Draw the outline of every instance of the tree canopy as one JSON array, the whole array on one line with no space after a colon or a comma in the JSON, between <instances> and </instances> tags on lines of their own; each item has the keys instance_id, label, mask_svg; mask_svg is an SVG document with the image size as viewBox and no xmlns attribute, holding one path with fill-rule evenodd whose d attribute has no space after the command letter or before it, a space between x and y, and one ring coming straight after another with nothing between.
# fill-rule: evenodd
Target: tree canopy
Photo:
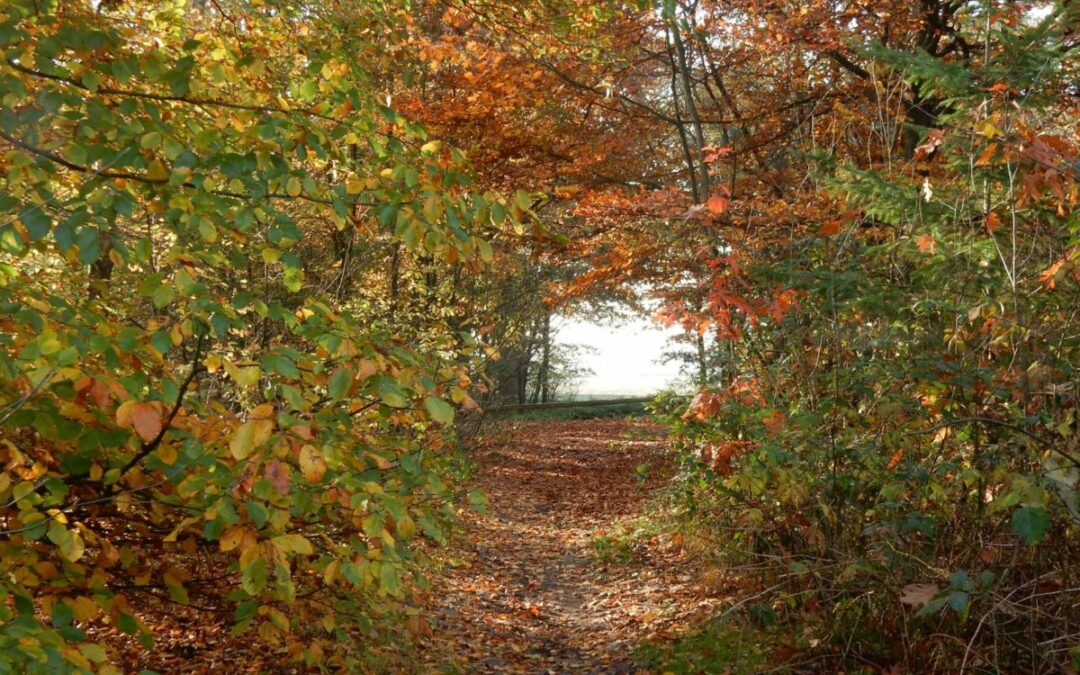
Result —
<instances>
[{"instance_id":1,"label":"tree canopy","mask_svg":"<svg viewBox=\"0 0 1080 675\"><path fill-rule=\"evenodd\" d=\"M458 420L505 399L546 398L559 380L550 317L660 303L659 321L683 328L694 366L693 395L657 403L683 470L673 481L681 513L702 528L733 527L711 552L728 566L749 566L767 596L753 620L800 634L792 649L821 652L829 668L949 667L1046 672L1076 667L1080 445L1077 417L1080 274L1080 10L1074 2L791 0L544 1L464 0L6 0L0 13L0 672L123 672L115 632L154 642L138 607L159 601L229 615L234 632L272 648L282 661L330 670L371 669L371 645L410 618L432 553L454 530L460 504L483 509L484 495L468 490Z\"/></svg>"}]
</instances>

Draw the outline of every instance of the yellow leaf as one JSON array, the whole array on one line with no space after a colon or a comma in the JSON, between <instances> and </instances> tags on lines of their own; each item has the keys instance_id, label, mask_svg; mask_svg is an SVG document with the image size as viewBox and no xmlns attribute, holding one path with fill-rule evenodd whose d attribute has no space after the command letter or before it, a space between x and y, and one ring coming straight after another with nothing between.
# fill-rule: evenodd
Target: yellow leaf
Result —
<instances>
[{"instance_id":1,"label":"yellow leaf","mask_svg":"<svg viewBox=\"0 0 1080 675\"><path fill-rule=\"evenodd\" d=\"M273 429L273 420L257 419L242 423L234 433L229 445L230 451L235 459L245 459L253 450L262 445L269 439Z\"/></svg>"},{"instance_id":2,"label":"yellow leaf","mask_svg":"<svg viewBox=\"0 0 1080 675\"><path fill-rule=\"evenodd\" d=\"M286 193L292 197L298 197L302 192L302 184L299 177L293 176L288 179L286 186Z\"/></svg>"},{"instance_id":3,"label":"yellow leaf","mask_svg":"<svg viewBox=\"0 0 1080 675\"><path fill-rule=\"evenodd\" d=\"M271 403L264 403L251 410L249 414L249 418L254 419L272 419L274 415L274 405Z\"/></svg>"},{"instance_id":4,"label":"yellow leaf","mask_svg":"<svg viewBox=\"0 0 1080 675\"><path fill-rule=\"evenodd\" d=\"M166 181L169 177L169 171L161 160L154 159L148 166L146 175L149 180L157 182L161 182Z\"/></svg>"},{"instance_id":5,"label":"yellow leaf","mask_svg":"<svg viewBox=\"0 0 1080 675\"><path fill-rule=\"evenodd\" d=\"M365 182L359 177L355 175L350 175L346 182L345 188L348 195L356 195L363 191L365 187Z\"/></svg>"},{"instance_id":6,"label":"yellow leaf","mask_svg":"<svg viewBox=\"0 0 1080 675\"><path fill-rule=\"evenodd\" d=\"M311 445L304 445L301 450L299 459L300 467L305 479L312 483L316 483L321 480L327 469L326 463L317 449Z\"/></svg>"},{"instance_id":7,"label":"yellow leaf","mask_svg":"<svg viewBox=\"0 0 1080 675\"><path fill-rule=\"evenodd\" d=\"M76 562L82 557L85 551L85 543L82 537L78 531L73 529L69 531L69 535L59 546L60 553L62 557L71 562Z\"/></svg>"},{"instance_id":8,"label":"yellow leaf","mask_svg":"<svg viewBox=\"0 0 1080 675\"><path fill-rule=\"evenodd\" d=\"M261 368L258 366L251 366L240 368L226 360L224 364L225 369L229 376L241 387L250 387L257 384L261 376Z\"/></svg>"},{"instance_id":9,"label":"yellow leaf","mask_svg":"<svg viewBox=\"0 0 1080 675\"><path fill-rule=\"evenodd\" d=\"M341 564L340 560L335 559L329 563L324 571L323 576L324 583L327 585L332 585L335 580Z\"/></svg>"},{"instance_id":10,"label":"yellow leaf","mask_svg":"<svg viewBox=\"0 0 1080 675\"><path fill-rule=\"evenodd\" d=\"M160 461L169 466L172 466L178 458L178 454L175 448L170 444L166 443L161 445L156 451L156 455Z\"/></svg>"},{"instance_id":11,"label":"yellow leaf","mask_svg":"<svg viewBox=\"0 0 1080 675\"><path fill-rule=\"evenodd\" d=\"M998 128L988 119L976 125L976 132L988 138L993 138L1001 136L1003 137L1004 133Z\"/></svg>"},{"instance_id":12,"label":"yellow leaf","mask_svg":"<svg viewBox=\"0 0 1080 675\"><path fill-rule=\"evenodd\" d=\"M130 428L132 424L132 412L135 406L140 402L136 400L130 400L121 404L116 410L115 417L117 425L122 428Z\"/></svg>"},{"instance_id":13,"label":"yellow leaf","mask_svg":"<svg viewBox=\"0 0 1080 675\"><path fill-rule=\"evenodd\" d=\"M244 540L247 528L239 525L235 525L226 529L221 535L219 541L220 551L225 552L238 548Z\"/></svg>"},{"instance_id":14,"label":"yellow leaf","mask_svg":"<svg viewBox=\"0 0 1080 675\"><path fill-rule=\"evenodd\" d=\"M96 603L88 597L80 596L66 601L73 609L75 618L80 621L87 621L96 617L100 609Z\"/></svg>"},{"instance_id":15,"label":"yellow leaf","mask_svg":"<svg viewBox=\"0 0 1080 675\"><path fill-rule=\"evenodd\" d=\"M182 531L189 526L194 524L202 520L202 516L192 516L182 520L164 539L165 542L175 542Z\"/></svg>"},{"instance_id":16,"label":"yellow leaf","mask_svg":"<svg viewBox=\"0 0 1080 675\"><path fill-rule=\"evenodd\" d=\"M295 553L303 555L312 555L314 551L312 544L300 534L286 534L272 538L271 543L274 547L283 553Z\"/></svg>"},{"instance_id":17,"label":"yellow leaf","mask_svg":"<svg viewBox=\"0 0 1080 675\"><path fill-rule=\"evenodd\" d=\"M210 354L204 360L204 365L209 373L214 373L222 367L223 361L219 355Z\"/></svg>"}]
</instances>

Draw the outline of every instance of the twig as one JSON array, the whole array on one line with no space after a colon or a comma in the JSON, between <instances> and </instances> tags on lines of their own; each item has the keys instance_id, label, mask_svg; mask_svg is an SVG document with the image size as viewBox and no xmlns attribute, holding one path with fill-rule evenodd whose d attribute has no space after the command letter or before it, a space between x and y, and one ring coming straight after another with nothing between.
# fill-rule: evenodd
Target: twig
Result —
<instances>
[{"instance_id":1,"label":"twig","mask_svg":"<svg viewBox=\"0 0 1080 675\"><path fill-rule=\"evenodd\" d=\"M50 381L56 374L56 370L50 370L31 390L18 399L5 406L7 413L0 420L1 425L9 418Z\"/></svg>"}]
</instances>

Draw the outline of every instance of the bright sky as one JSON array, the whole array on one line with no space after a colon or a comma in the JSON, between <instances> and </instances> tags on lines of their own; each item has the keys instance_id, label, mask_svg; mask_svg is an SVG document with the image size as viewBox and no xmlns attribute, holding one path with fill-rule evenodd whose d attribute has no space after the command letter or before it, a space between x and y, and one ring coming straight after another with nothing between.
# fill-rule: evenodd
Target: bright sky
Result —
<instances>
[{"instance_id":1,"label":"bright sky","mask_svg":"<svg viewBox=\"0 0 1080 675\"><path fill-rule=\"evenodd\" d=\"M602 325L579 319L564 319L558 323L556 342L564 344L589 345L597 352L582 355L582 363L596 373L577 383L576 393L580 395L648 395L674 383L679 377L679 365L675 363L659 364L668 337L677 333L679 328L666 330L650 320L637 318L614 325Z\"/></svg>"}]
</instances>

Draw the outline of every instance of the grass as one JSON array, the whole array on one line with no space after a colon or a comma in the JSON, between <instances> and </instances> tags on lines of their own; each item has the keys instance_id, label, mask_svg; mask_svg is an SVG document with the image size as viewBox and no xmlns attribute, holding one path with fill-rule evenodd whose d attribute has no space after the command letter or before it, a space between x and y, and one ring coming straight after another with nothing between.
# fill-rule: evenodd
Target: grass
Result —
<instances>
[{"instance_id":1,"label":"grass","mask_svg":"<svg viewBox=\"0 0 1080 675\"><path fill-rule=\"evenodd\" d=\"M669 528L659 520L647 515L630 521L616 524L612 530L594 535L590 542L594 558L599 562L627 564L639 560L649 540L665 532Z\"/></svg>"},{"instance_id":2,"label":"grass","mask_svg":"<svg viewBox=\"0 0 1080 675\"><path fill-rule=\"evenodd\" d=\"M769 665L768 647L770 643L770 636L759 629L735 619L711 621L669 642L652 642L641 645L634 652L634 660L643 667L656 672L682 674L713 673L759 673Z\"/></svg>"},{"instance_id":3,"label":"grass","mask_svg":"<svg viewBox=\"0 0 1080 675\"><path fill-rule=\"evenodd\" d=\"M507 414L505 419L524 421L554 420L558 421L575 420L585 420L618 417L638 416L644 413L644 403L629 403L627 404L615 404L603 406L588 406L560 408L549 410L531 410Z\"/></svg>"}]
</instances>

